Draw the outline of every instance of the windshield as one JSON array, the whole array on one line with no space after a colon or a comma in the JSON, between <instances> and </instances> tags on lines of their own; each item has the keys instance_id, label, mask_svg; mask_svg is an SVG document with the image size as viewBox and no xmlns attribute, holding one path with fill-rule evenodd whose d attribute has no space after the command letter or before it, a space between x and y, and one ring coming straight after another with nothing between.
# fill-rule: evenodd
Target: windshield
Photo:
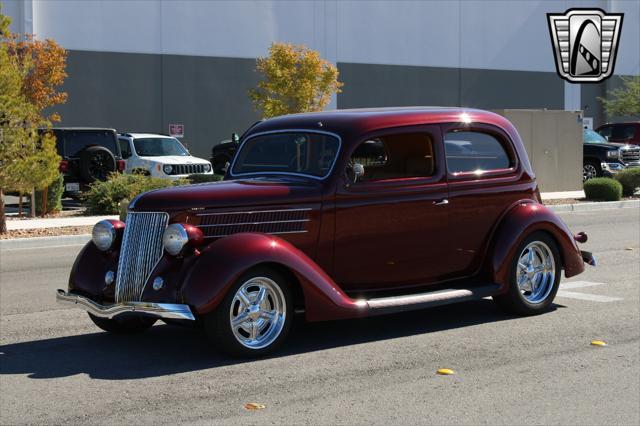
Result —
<instances>
[{"instance_id":1,"label":"windshield","mask_svg":"<svg viewBox=\"0 0 640 426\"><path fill-rule=\"evenodd\" d=\"M583 137L584 139L584 143L608 143L608 142L604 137L592 130L586 129L584 129Z\"/></svg>"},{"instance_id":2,"label":"windshield","mask_svg":"<svg viewBox=\"0 0 640 426\"><path fill-rule=\"evenodd\" d=\"M176 139L172 138L141 138L137 139L134 139L134 145L136 153L140 156L189 156L189 154L185 147Z\"/></svg>"},{"instance_id":3,"label":"windshield","mask_svg":"<svg viewBox=\"0 0 640 426\"><path fill-rule=\"evenodd\" d=\"M255 136L243 143L237 156L232 171L232 175L276 173L291 173L307 175L318 177L325 177L331 169L339 149L339 142L337 138L326 134L305 132L286 132Z\"/></svg>"}]
</instances>

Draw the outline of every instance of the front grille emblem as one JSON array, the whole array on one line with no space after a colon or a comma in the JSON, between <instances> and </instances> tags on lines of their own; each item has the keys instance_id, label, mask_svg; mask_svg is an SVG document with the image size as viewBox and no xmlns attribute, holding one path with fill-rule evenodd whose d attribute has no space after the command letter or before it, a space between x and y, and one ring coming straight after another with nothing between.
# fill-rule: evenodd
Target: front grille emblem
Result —
<instances>
[{"instance_id":1,"label":"front grille emblem","mask_svg":"<svg viewBox=\"0 0 640 426\"><path fill-rule=\"evenodd\" d=\"M597 82L603 81L613 75L618 44L622 25L623 14L608 14L599 9L570 9L564 14L547 14L550 33L555 55L556 68L560 77L574 83Z\"/></svg>"}]
</instances>

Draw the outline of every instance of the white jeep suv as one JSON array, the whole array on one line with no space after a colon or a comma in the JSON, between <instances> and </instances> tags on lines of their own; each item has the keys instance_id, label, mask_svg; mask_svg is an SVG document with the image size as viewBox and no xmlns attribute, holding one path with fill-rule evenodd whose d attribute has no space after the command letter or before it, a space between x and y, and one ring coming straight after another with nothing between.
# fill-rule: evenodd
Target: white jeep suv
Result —
<instances>
[{"instance_id":1,"label":"white jeep suv","mask_svg":"<svg viewBox=\"0 0 640 426\"><path fill-rule=\"evenodd\" d=\"M213 174L212 166L209 161L192 156L186 148L175 138L166 135L139 133L124 133L118 135L122 156L126 163L125 173L132 173L136 172L151 175L149 176L176 180L192 174Z\"/></svg>"}]
</instances>

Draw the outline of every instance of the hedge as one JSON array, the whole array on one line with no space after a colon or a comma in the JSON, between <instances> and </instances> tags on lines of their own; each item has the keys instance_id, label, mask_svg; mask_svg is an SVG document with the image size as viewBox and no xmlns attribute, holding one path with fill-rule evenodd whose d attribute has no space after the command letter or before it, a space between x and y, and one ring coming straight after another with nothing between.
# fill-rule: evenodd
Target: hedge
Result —
<instances>
[{"instance_id":1,"label":"hedge","mask_svg":"<svg viewBox=\"0 0 640 426\"><path fill-rule=\"evenodd\" d=\"M584 184L584 191L587 199L591 200L612 201L617 201L621 198L623 189L622 185L617 180L610 178L595 178L587 180Z\"/></svg>"},{"instance_id":2,"label":"hedge","mask_svg":"<svg viewBox=\"0 0 640 426\"><path fill-rule=\"evenodd\" d=\"M183 185L187 185L193 183L201 183L221 180L223 177L219 175L191 175L186 179L180 179L176 181L172 181L167 179L157 178L141 174L126 174L114 173L105 182L97 181L90 185L90 189L83 196L84 201L85 200L90 214L120 214L123 218L126 213L126 209L129 201L139 194L150 190Z\"/></svg>"},{"instance_id":3,"label":"hedge","mask_svg":"<svg viewBox=\"0 0 640 426\"><path fill-rule=\"evenodd\" d=\"M155 189L169 187L174 185L173 181L164 179L151 177L140 174L126 174L114 173L105 181L97 181L91 184L89 190L82 196L86 202L90 214L119 214L119 203L124 199L130 200L140 193Z\"/></svg>"},{"instance_id":4,"label":"hedge","mask_svg":"<svg viewBox=\"0 0 640 426\"><path fill-rule=\"evenodd\" d=\"M616 174L615 179L622 185L623 195L626 196L633 196L636 190L640 189L640 166L635 168L628 169Z\"/></svg>"}]
</instances>

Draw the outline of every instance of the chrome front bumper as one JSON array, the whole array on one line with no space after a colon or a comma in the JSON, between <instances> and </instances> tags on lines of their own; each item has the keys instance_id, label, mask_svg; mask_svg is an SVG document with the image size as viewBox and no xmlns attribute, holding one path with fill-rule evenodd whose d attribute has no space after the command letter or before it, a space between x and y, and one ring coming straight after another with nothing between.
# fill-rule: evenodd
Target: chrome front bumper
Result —
<instances>
[{"instance_id":1,"label":"chrome front bumper","mask_svg":"<svg viewBox=\"0 0 640 426\"><path fill-rule=\"evenodd\" d=\"M64 290L57 290L56 299L58 303L70 305L74 305L85 310L95 316L103 318L113 318L123 314L133 313L137 313L158 318L184 320L195 320L193 313L188 305L180 304L155 303L145 302L126 302L117 304L105 305L101 305L83 296L63 291Z\"/></svg>"}]
</instances>

